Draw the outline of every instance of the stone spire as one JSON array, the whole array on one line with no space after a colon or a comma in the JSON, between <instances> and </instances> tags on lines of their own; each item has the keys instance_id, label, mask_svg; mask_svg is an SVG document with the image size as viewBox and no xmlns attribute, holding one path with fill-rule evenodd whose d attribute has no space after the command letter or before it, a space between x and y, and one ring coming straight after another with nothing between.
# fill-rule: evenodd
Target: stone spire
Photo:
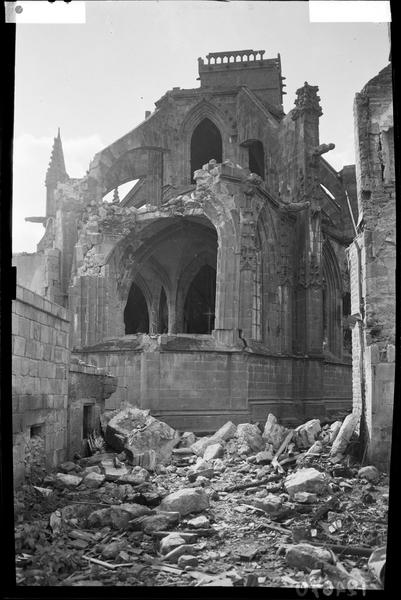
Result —
<instances>
[{"instance_id":1,"label":"stone spire","mask_svg":"<svg viewBox=\"0 0 401 600\"><path fill-rule=\"evenodd\" d=\"M66 171L63 151L61 138L60 133L60 128L58 128L58 133L54 140L50 161L45 180L46 186L56 186L58 182L63 182L68 179L68 175Z\"/></svg>"},{"instance_id":2,"label":"stone spire","mask_svg":"<svg viewBox=\"0 0 401 600\"><path fill-rule=\"evenodd\" d=\"M54 216L56 210L54 193L58 183L62 183L69 179L69 177L66 171L64 157L60 132L60 128L58 128L58 133L54 140L49 166L46 175L45 184L47 189L46 206L46 217Z\"/></svg>"}]
</instances>

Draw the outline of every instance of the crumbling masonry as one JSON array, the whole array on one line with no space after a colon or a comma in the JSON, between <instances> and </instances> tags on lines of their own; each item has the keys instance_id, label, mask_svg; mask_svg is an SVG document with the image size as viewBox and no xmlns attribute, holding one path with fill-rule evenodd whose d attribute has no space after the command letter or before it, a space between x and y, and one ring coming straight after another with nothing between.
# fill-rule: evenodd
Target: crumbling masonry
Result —
<instances>
[{"instance_id":1,"label":"crumbling masonry","mask_svg":"<svg viewBox=\"0 0 401 600\"><path fill-rule=\"evenodd\" d=\"M349 249L351 277L351 295L353 366L353 396L354 410L362 416L361 426L367 451L368 460L386 469L389 464L391 442L395 368L395 304L396 216L392 82L391 65L388 65L356 95L354 107L355 120L356 164L358 199L358 217L356 237Z\"/></svg>"},{"instance_id":2,"label":"crumbling masonry","mask_svg":"<svg viewBox=\"0 0 401 600\"><path fill-rule=\"evenodd\" d=\"M323 418L351 408L351 349L347 318L350 311L349 275L345 249L353 240L352 220L345 191L349 194L351 209L357 216L354 166L347 166L338 174L323 157L334 145L319 143L319 118L322 113L316 87L306 83L297 90L294 108L285 116L282 105L283 85L280 57L265 60L263 50L214 53L199 61L200 87L192 89L173 88L162 97L140 125L96 155L83 179L71 179L66 172L60 135L56 136L46 181L47 193L46 216L29 218L46 226L36 254L15 256L19 284L37 294L22 314L15 303L13 386L15 398L25 397L15 436L27 436L35 423L32 406L43 396L47 412L40 412L41 423L53 418L53 402L65 410L55 451L67 454L68 423L80 423L78 439L82 433L82 414L76 417L76 402L83 411L76 382L76 367L69 366L71 355L79 366L90 365L117 378L115 393L101 393L107 409L119 407L126 401L151 410L153 414L180 430L209 431L230 420L236 423L263 418L271 411L284 423L295 424L313 416ZM47 358L23 344L33 333L20 329L20 321L40 316L29 312L43 297L48 304L46 314L62 321L63 373L56 392L52 392L52 376L43 374ZM22 389L28 369L39 382L28 398ZM120 199L121 186L130 182L133 187ZM55 344L42 340L44 328L39 328L37 344ZM386 134L381 130L382 153L386 152ZM35 360L35 376L29 370Z\"/></svg>"}]
</instances>

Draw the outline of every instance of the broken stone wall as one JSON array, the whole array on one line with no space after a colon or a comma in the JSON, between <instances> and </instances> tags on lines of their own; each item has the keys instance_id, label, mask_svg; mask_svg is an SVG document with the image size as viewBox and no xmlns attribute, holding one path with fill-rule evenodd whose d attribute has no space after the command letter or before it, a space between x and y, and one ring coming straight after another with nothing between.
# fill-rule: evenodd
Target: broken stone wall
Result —
<instances>
[{"instance_id":1,"label":"broken stone wall","mask_svg":"<svg viewBox=\"0 0 401 600\"><path fill-rule=\"evenodd\" d=\"M67 310L18 285L15 299L12 304L12 384L13 406L13 443L15 483L20 482L29 466L29 448L33 437L43 439L44 465L50 467L64 460L66 455L67 434L68 367L70 355L68 343L70 321Z\"/></svg>"},{"instance_id":2,"label":"broken stone wall","mask_svg":"<svg viewBox=\"0 0 401 600\"><path fill-rule=\"evenodd\" d=\"M351 270L351 313L353 317L353 395L354 409L362 415L361 430L366 447L368 460L386 469L390 456L395 366L395 263L396 256L395 237L395 186L391 65L388 65L356 95L354 107L356 150L356 166L358 197L358 234L349 249L349 258Z\"/></svg>"},{"instance_id":3,"label":"broken stone wall","mask_svg":"<svg viewBox=\"0 0 401 600\"><path fill-rule=\"evenodd\" d=\"M96 365L84 363L76 357L72 357L69 370L68 393L68 454L67 458L72 459L75 453L84 455L86 450L84 439L87 434L93 431L99 432L100 426L100 416L103 412L105 407L105 401L116 389L116 378L107 374L104 369L97 368Z\"/></svg>"}]
</instances>

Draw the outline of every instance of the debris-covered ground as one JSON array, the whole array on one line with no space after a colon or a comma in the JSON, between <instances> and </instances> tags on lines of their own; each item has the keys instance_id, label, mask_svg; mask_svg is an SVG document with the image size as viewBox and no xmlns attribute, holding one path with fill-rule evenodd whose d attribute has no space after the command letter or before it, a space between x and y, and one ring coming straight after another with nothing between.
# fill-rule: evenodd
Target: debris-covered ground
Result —
<instances>
[{"instance_id":1,"label":"debris-covered ground","mask_svg":"<svg viewBox=\"0 0 401 600\"><path fill-rule=\"evenodd\" d=\"M28 481L15 494L17 577L18 585L58 586L222 586L329 587L344 589L378 589L382 588L387 528L388 477L369 465L361 467L352 456L357 420L353 415L324 426L315 418L292 431L281 426L272 414L264 424L226 424L212 436L197 438L190 431L182 435L139 409L129 408L113 416L105 428L106 446L89 457L64 463L59 470L36 481ZM97 444L100 448L104 440L97 437ZM90 445L95 448L96 436Z\"/></svg>"}]
</instances>

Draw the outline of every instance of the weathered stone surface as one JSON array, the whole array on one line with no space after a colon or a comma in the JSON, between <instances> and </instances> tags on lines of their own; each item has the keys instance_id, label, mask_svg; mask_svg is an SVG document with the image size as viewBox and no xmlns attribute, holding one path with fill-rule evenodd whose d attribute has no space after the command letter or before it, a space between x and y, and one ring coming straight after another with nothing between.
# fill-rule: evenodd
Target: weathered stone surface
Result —
<instances>
[{"instance_id":1,"label":"weathered stone surface","mask_svg":"<svg viewBox=\"0 0 401 600\"><path fill-rule=\"evenodd\" d=\"M151 449L143 452L137 452L135 447L131 448L128 444L125 448L124 454L126 457L129 464L135 466L139 466L146 469L146 470L153 471L155 470L157 463L157 455L155 451Z\"/></svg>"},{"instance_id":2,"label":"weathered stone surface","mask_svg":"<svg viewBox=\"0 0 401 600\"><path fill-rule=\"evenodd\" d=\"M83 480L82 485L83 485L87 488L94 489L96 489L102 485L105 480L105 475L95 472L91 472L87 474Z\"/></svg>"},{"instance_id":3,"label":"weathered stone surface","mask_svg":"<svg viewBox=\"0 0 401 600\"><path fill-rule=\"evenodd\" d=\"M266 443L263 441L261 433L258 426L254 424L246 423L242 423L237 426L236 436L239 445L248 447L250 451L259 451L263 449Z\"/></svg>"},{"instance_id":4,"label":"weathered stone surface","mask_svg":"<svg viewBox=\"0 0 401 600\"><path fill-rule=\"evenodd\" d=\"M335 421L330 425L329 432L329 442L332 444L335 440L340 430L342 425L342 421Z\"/></svg>"},{"instance_id":5,"label":"weathered stone surface","mask_svg":"<svg viewBox=\"0 0 401 600\"><path fill-rule=\"evenodd\" d=\"M148 410L143 410L133 407L128 407L116 415L108 422L106 430L106 442L120 453L126 446L133 454L137 453L141 453L148 450L154 450L159 461L165 463L170 460L172 449L179 443L179 435L175 430L165 423L156 419L150 415Z\"/></svg>"},{"instance_id":6,"label":"weathered stone surface","mask_svg":"<svg viewBox=\"0 0 401 600\"><path fill-rule=\"evenodd\" d=\"M135 466L131 472L124 473L118 478L118 482L126 483L134 486L139 485L143 483L149 479L149 474L147 470L139 466Z\"/></svg>"},{"instance_id":7,"label":"weathered stone surface","mask_svg":"<svg viewBox=\"0 0 401 600\"><path fill-rule=\"evenodd\" d=\"M210 442L210 437L201 437L201 438L191 445L190 447L194 454L198 455L198 456L202 457L206 449L209 444L213 444L213 442Z\"/></svg>"},{"instance_id":8,"label":"weathered stone surface","mask_svg":"<svg viewBox=\"0 0 401 600\"><path fill-rule=\"evenodd\" d=\"M127 504L115 505L94 511L88 516L88 527L101 527L110 526L116 529L125 528L127 527L130 520L141 516L150 514L152 512L148 507L137 504Z\"/></svg>"},{"instance_id":9,"label":"weathered stone surface","mask_svg":"<svg viewBox=\"0 0 401 600\"><path fill-rule=\"evenodd\" d=\"M197 567L199 563L198 559L194 556L189 554L184 554L179 557L177 562L177 566L182 569L186 569L184 568L189 567L195 568Z\"/></svg>"},{"instance_id":10,"label":"weathered stone surface","mask_svg":"<svg viewBox=\"0 0 401 600\"><path fill-rule=\"evenodd\" d=\"M195 529L204 528L208 528L210 527L210 523L209 519L205 516L204 515L200 515L200 516L189 519L187 522L188 527Z\"/></svg>"},{"instance_id":11,"label":"weathered stone surface","mask_svg":"<svg viewBox=\"0 0 401 600\"><path fill-rule=\"evenodd\" d=\"M269 494L262 499L255 499L253 502L254 506L260 508L266 512L267 514L274 515L280 512L282 508L283 501L280 497L273 494Z\"/></svg>"},{"instance_id":12,"label":"weathered stone surface","mask_svg":"<svg viewBox=\"0 0 401 600\"><path fill-rule=\"evenodd\" d=\"M194 433L192 432L184 432L181 437L181 446L184 447L189 447L196 442L196 437Z\"/></svg>"},{"instance_id":13,"label":"weathered stone surface","mask_svg":"<svg viewBox=\"0 0 401 600\"><path fill-rule=\"evenodd\" d=\"M213 460L219 458L221 458L224 454L224 447L219 443L215 444L213 444L208 446L205 450L203 457L206 461Z\"/></svg>"},{"instance_id":14,"label":"weathered stone surface","mask_svg":"<svg viewBox=\"0 0 401 600\"><path fill-rule=\"evenodd\" d=\"M264 450L256 454L255 459L256 464L261 464L263 465L268 464L272 461L274 456L272 451L268 450Z\"/></svg>"},{"instance_id":15,"label":"weathered stone surface","mask_svg":"<svg viewBox=\"0 0 401 600\"><path fill-rule=\"evenodd\" d=\"M211 445L224 441L232 439L236 435L237 427L233 423L229 421L215 432L212 436L207 437L203 437L196 441L191 447L195 453L199 456L203 456L206 448Z\"/></svg>"},{"instance_id":16,"label":"weathered stone surface","mask_svg":"<svg viewBox=\"0 0 401 600\"><path fill-rule=\"evenodd\" d=\"M82 477L77 477L79 476L69 474L61 473L57 473L55 480L58 485L69 488L74 488L78 486L81 482L82 481Z\"/></svg>"},{"instance_id":17,"label":"weathered stone surface","mask_svg":"<svg viewBox=\"0 0 401 600\"><path fill-rule=\"evenodd\" d=\"M307 450L306 455L307 456L319 455L322 453L323 449L323 445L321 441L317 440L317 441L313 443L311 447Z\"/></svg>"},{"instance_id":18,"label":"weathered stone surface","mask_svg":"<svg viewBox=\"0 0 401 600\"><path fill-rule=\"evenodd\" d=\"M324 474L313 468L303 468L288 476L287 477L284 482L284 486L290 497L293 497L296 492L306 491L320 493L325 491L327 484Z\"/></svg>"},{"instance_id":19,"label":"weathered stone surface","mask_svg":"<svg viewBox=\"0 0 401 600\"><path fill-rule=\"evenodd\" d=\"M286 561L289 566L303 570L306 569L313 569L319 567L321 562L333 563L332 553L328 550L305 543L290 546L287 550L286 555Z\"/></svg>"},{"instance_id":20,"label":"weathered stone surface","mask_svg":"<svg viewBox=\"0 0 401 600\"><path fill-rule=\"evenodd\" d=\"M336 438L332 446L330 453L331 456L334 456L338 454L343 454L346 450L347 447L359 421L359 416L355 413L350 413L344 420Z\"/></svg>"},{"instance_id":21,"label":"weathered stone surface","mask_svg":"<svg viewBox=\"0 0 401 600\"><path fill-rule=\"evenodd\" d=\"M74 471L76 471L77 466L74 462L70 461L69 461L62 463L59 467L60 471L64 473L70 473Z\"/></svg>"},{"instance_id":22,"label":"weathered stone surface","mask_svg":"<svg viewBox=\"0 0 401 600\"><path fill-rule=\"evenodd\" d=\"M360 468L358 472L358 476L359 478L363 478L373 483L377 481L380 477L380 473L376 467L370 465Z\"/></svg>"},{"instance_id":23,"label":"weathered stone surface","mask_svg":"<svg viewBox=\"0 0 401 600\"><path fill-rule=\"evenodd\" d=\"M181 545L185 544L185 540L176 532L173 532L161 540L160 545L160 550L161 554L166 555L174 549Z\"/></svg>"},{"instance_id":24,"label":"weathered stone surface","mask_svg":"<svg viewBox=\"0 0 401 600\"><path fill-rule=\"evenodd\" d=\"M203 489L197 488L184 488L166 496L160 504L160 510L177 511L183 516L192 513L200 512L209 507L209 499Z\"/></svg>"},{"instance_id":25,"label":"weathered stone surface","mask_svg":"<svg viewBox=\"0 0 401 600\"><path fill-rule=\"evenodd\" d=\"M302 449L309 448L316 440L321 430L320 419L313 419L297 427L294 431L294 440L298 448Z\"/></svg>"},{"instance_id":26,"label":"weathered stone surface","mask_svg":"<svg viewBox=\"0 0 401 600\"><path fill-rule=\"evenodd\" d=\"M270 413L267 418L262 436L266 443L271 444L274 450L277 450L283 441L288 431L285 427L278 424L277 418L272 414Z\"/></svg>"},{"instance_id":27,"label":"weathered stone surface","mask_svg":"<svg viewBox=\"0 0 401 600\"><path fill-rule=\"evenodd\" d=\"M302 491L301 491L293 493L293 498L296 502L309 504L310 503L316 503L318 499L317 495L313 493Z\"/></svg>"},{"instance_id":28,"label":"weathered stone surface","mask_svg":"<svg viewBox=\"0 0 401 600\"><path fill-rule=\"evenodd\" d=\"M101 468L97 465L93 465L95 466L89 466L84 469L80 475L84 477L90 473L96 473L100 474L101 472Z\"/></svg>"}]
</instances>

